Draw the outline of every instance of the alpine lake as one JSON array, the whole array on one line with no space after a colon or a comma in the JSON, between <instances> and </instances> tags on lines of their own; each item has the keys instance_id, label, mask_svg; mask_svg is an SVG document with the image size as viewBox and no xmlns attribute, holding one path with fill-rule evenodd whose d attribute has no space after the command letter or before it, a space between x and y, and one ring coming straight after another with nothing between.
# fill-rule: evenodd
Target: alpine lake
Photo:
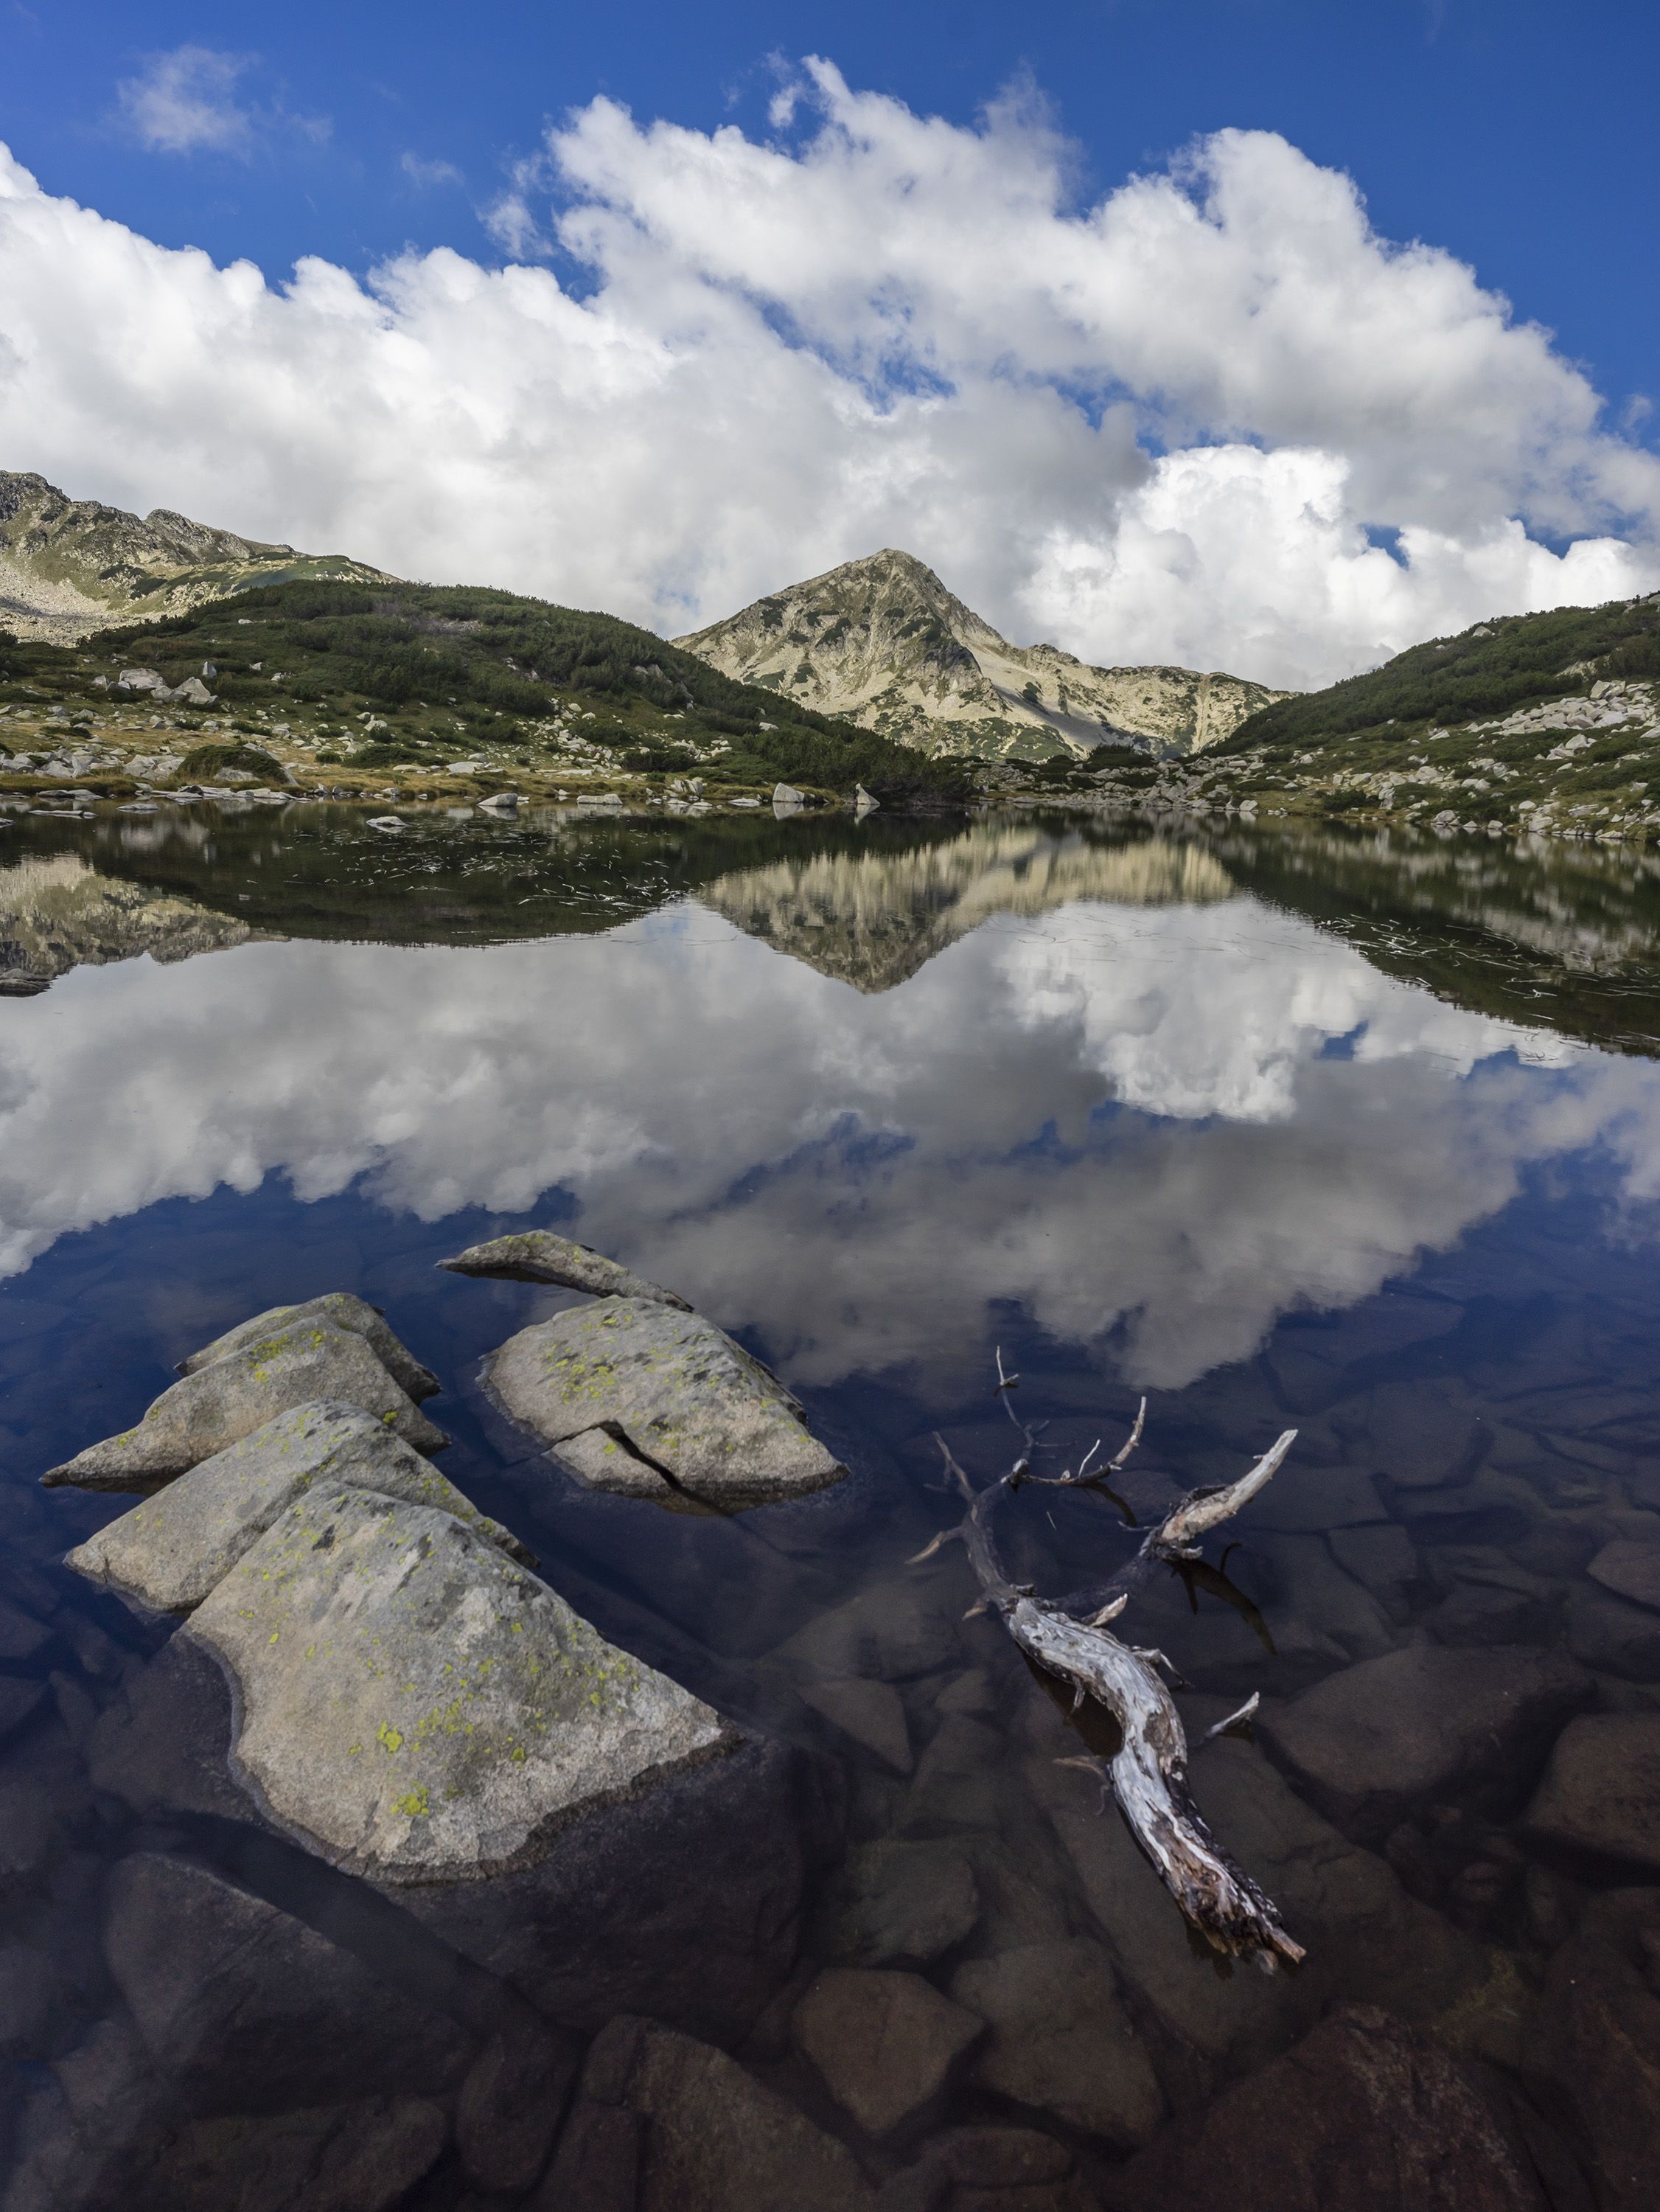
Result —
<instances>
[{"instance_id":1,"label":"alpine lake","mask_svg":"<svg viewBox=\"0 0 1660 2212\"><path fill-rule=\"evenodd\" d=\"M662 819L405 810L395 833L347 805L218 803L9 817L0 834L0 2051L7 2062L0 2212L1370 2212L1390 2206L1639 2212L1660 2163L1660 854L1629 848L1094 815ZM137 1498L39 1485L41 1473L137 1420L188 1355L253 1314L335 1291L368 1300L442 1386L421 1409L452 1441L435 1463L600 1635L712 1705L756 1752L700 1767L681 1847L639 1874L603 1815L557 1895L518 1869L524 1911L362 1878L284 1828L228 1758L234 1698L199 1741L149 1692L182 1630L64 1564ZM723 1514L600 1491L508 1422L480 1381L486 1355L578 1294L439 1270L464 1245L554 1228L675 1291L777 1373L847 1475L810 1496ZM1110 1576L1183 1492L1233 1480L1287 1428L1284 1465L1192 1561L1159 1566L1114 1632L1167 1661L1199 1809L1307 1955L1276 1973L1219 1959L1188 1926L1102 1791L1113 1725L1027 1662L952 1541L912 1564L963 1511L941 1444L979 1485L1003 1474L1033 1428L1039 1474L1118 1453L1147 1401L1139 1447L1099 1484L1021 1488L998 1510L1010 1575L1056 1599Z\"/></svg>"}]
</instances>

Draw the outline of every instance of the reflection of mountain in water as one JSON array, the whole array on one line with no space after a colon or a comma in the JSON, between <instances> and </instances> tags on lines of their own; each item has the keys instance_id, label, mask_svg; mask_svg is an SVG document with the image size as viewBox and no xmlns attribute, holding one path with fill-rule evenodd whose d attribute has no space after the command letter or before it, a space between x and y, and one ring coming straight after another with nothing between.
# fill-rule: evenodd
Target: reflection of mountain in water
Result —
<instances>
[{"instance_id":1,"label":"reflection of mountain in water","mask_svg":"<svg viewBox=\"0 0 1660 2212\"><path fill-rule=\"evenodd\" d=\"M146 954L167 963L245 942L256 935L247 926L168 894L97 872L77 855L66 854L27 859L0 869L0 987L11 994L54 979L79 964L106 964Z\"/></svg>"},{"instance_id":2,"label":"reflection of mountain in water","mask_svg":"<svg viewBox=\"0 0 1660 2212\"><path fill-rule=\"evenodd\" d=\"M1211 903L1227 898L1235 889L1225 870L1204 847L1154 837L1138 843L1107 845L1080 833L1054 835L1035 827L984 824L949 842L905 849L822 852L720 878L699 893L700 900L748 933L867 994L890 989L917 972L936 953L996 914L1037 915L1081 900L1138 905Z\"/></svg>"},{"instance_id":3,"label":"reflection of mountain in water","mask_svg":"<svg viewBox=\"0 0 1660 2212\"><path fill-rule=\"evenodd\" d=\"M1276 832L1229 831L1214 842L1240 887L1338 933L1376 966L1454 1004L1505 1020L1547 1024L1563 1034L1608 1047L1652 1052L1660 1038L1660 856L1642 850L1537 842L1532 844L1287 827Z\"/></svg>"}]
</instances>

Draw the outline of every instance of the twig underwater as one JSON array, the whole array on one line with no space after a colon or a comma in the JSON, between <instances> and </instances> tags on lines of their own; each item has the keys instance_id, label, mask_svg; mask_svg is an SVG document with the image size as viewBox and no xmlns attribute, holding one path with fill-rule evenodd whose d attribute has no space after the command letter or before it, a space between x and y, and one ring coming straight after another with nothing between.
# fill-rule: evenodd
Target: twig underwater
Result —
<instances>
[{"instance_id":1,"label":"twig underwater","mask_svg":"<svg viewBox=\"0 0 1660 2212\"><path fill-rule=\"evenodd\" d=\"M1130 1435L1115 1455L1094 1469L1099 1439L1076 1468L1048 1478L1032 1472L1040 1425L1021 1424L1009 1401L1021 1378L1005 1373L998 1347L996 1393L1021 1437L1020 1450L1007 1474L978 1490L941 1436L935 1439L966 1505L961 1522L936 1537L910 1564L930 1559L948 1541L963 1541L981 1593L968 1613L996 1613L1019 1649L1045 1674L1072 1687L1074 1711L1091 1698L1118 1723L1122 1747L1111 1759L1087 1756L1059 1761L1097 1774L1130 1831L1190 1925L1220 1954L1270 1971L1299 1964L1306 1954L1282 1925L1277 1909L1211 1833L1190 1795L1186 1731L1159 1668L1175 1674L1163 1653L1122 1642L1109 1630L1160 1564L1187 1568L1201 1560L1200 1542L1262 1490L1282 1462L1298 1432L1287 1430L1237 1482L1196 1489L1180 1498L1148 1534L1133 1559L1100 1586L1060 1603L1039 1597L1032 1586L1010 1583L996 1545L991 1522L999 1506L1024 1486L1111 1490L1107 1478L1121 1470L1143 1435L1147 1407L1143 1397ZM1208 1731L1205 1740L1244 1729L1260 1701L1255 1693L1239 1711Z\"/></svg>"}]
</instances>

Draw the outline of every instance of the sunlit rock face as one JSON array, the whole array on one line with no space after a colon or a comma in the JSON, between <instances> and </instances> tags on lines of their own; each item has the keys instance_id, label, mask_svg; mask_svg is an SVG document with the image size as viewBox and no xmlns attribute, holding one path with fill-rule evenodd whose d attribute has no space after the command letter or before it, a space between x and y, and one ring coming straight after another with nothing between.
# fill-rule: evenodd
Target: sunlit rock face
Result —
<instances>
[{"instance_id":1,"label":"sunlit rock face","mask_svg":"<svg viewBox=\"0 0 1660 2212\"><path fill-rule=\"evenodd\" d=\"M792 1387L903 1368L942 1388L984 1354L993 1305L1013 1301L1059 1340L1091 1348L1133 1382L1174 1386L1251 1352L1287 1310L1344 1307L1506 1204L1536 1168L1599 1146L1633 1206L1660 1188L1660 1126L1642 1066L1582 1050L1548 1028L1475 1012L1385 973L1328 929L1233 887L1263 868L1239 843L1110 840L986 826L911 848L750 868L609 933L455 949L314 942L252 943L182 965L82 968L19 1009L0 1090L0 1249L15 1269L65 1233L171 1198L286 1177L302 1202L348 1188L433 1222L467 1206L523 1216L559 1193L579 1237L682 1292L725 1330L749 1331Z\"/></svg>"},{"instance_id":2,"label":"sunlit rock face","mask_svg":"<svg viewBox=\"0 0 1660 2212\"><path fill-rule=\"evenodd\" d=\"M1230 675L1160 665L1100 668L1048 645L1015 647L948 591L930 568L911 555L890 548L759 599L728 619L675 641L728 675L766 686L817 711L851 719L887 736L924 748L1039 759L1109 743L1198 751L1227 736L1248 714L1287 694Z\"/></svg>"}]
</instances>

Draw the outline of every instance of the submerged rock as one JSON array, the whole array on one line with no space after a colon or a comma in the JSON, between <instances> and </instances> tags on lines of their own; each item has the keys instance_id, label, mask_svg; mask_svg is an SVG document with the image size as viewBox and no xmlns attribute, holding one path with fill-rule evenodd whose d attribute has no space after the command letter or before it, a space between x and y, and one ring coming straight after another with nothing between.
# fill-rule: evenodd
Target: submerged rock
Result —
<instances>
[{"instance_id":1,"label":"submerged rock","mask_svg":"<svg viewBox=\"0 0 1660 2212\"><path fill-rule=\"evenodd\" d=\"M555 1594L449 1514L332 1481L317 1484L287 1510L197 1609L188 1632L209 1644L230 1669L239 1691L241 1725L235 1757L276 1817L334 1858L401 1881L476 1877L535 1856L564 1820L722 1749L728 1732L718 1714L667 1678L609 1644Z\"/></svg>"},{"instance_id":2,"label":"submerged rock","mask_svg":"<svg viewBox=\"0 0 1660 2212\"><path fill-rule=\"evenodd\" d=\"M323 1321L289 1322L197 1370L161 1394L135 1427L91 1446L41 1478L47 1487L67 1484L97 1490L153 1490L229 1446L281 1413L318 1400L342 1401L368 1411L421 1452L436 1452L449 1441L417 1408L361 1335Z\"/></svg>"},{"instance_id":3,"label":"submerged rock","mask_svg":"<svg viewBox=\"0 0 1660 2212\"><path fill-rule=\"evenodd\" d=\"M920 1975L908 1972L831 1968L818 1974L793 2014L791 2031L797 2045L817 2071L832 2095L866 2136L876 2138L890 2134L933 2103L984 2029L980 2016L947 1999Z\"/></svg>"},{"instance_id":4,"label":"submerged rock","mask_svg":"<svg viewBox=\"0 0 1660 2212\"><path fill-rule=\"evenodd\" d=\"M205 1866L175 1856L142 1850L118 1863L106 1886L105 1960L154 2066L164 2078L185 2085L196 2112L245 2110L253 2100L264 2109L393 2092L439 2094L458 2084L470 2056L464 2033L441 2010L415 2003L339 1945Z\"/></svg>"},{"instance_id":5,"label":"submerged rock","mask_svg":"<svg viewBox=\"0 0 1660 2212\"><path fill-rule=\"evenodd\" d=\"M1660 1871L1660 1712L1584 1714L1572 1723L1559 1739L1526 1819L1529 1830L1540 1841Z\"/></svg>"},{"instance_id":6,"label":"submerged rock","mask_svg":"<svg viewBox=\"0 0 1660 2212\"><path fill-rule=\"evenodd\" d=\"M958 1846L948 1842L884 1839L855 1847L843 1862L825 1909L820 1944L826 1956L839 1964L875 1966L913 1960L925 1964L952 1949L972 1932L980 1917L980 1903L973 1871Z\"/></svg>"},{"instance_id":7,"label":"submerged rock","mask_svg":"<svg viewBox=\"0 0 1660 2212\"><path fill-rule=\"evenodd\" d=\"M648 2021L619 2018L597 2038L588 2057L580 2093L547 2180L534 2201L537 2212L871 2212L873 2195L851 2152L721 2051Z\"/></svg>"},{"instance_id":8,"label":"submerged rock","mask_svg":"<svg viewBox=\"0 0 1660 2212\"><path fill-rule=\"evenodd\" d=\"M1226 2205L1233 2212L1547 2212L1547 2202L1524 2152L1512 2141L1478 2080L1451 2055L1415 2036L1403 2022L1373 2006L1340 2005L1297 2046L1227 2092L1196 2118L1179 2120L1112 2177L1107 2201L1124 2212L1196 2212L1196 2208Z\"/></svg>"},{"instance_id":9,"label":"submerged rock","mask_svg":"<svg viewBox=\"0 0 1660 2212\"><path fill-rule=\"evenodd\" d=\"M187 1376L282 1328L318 1320L362 1337L404 1393L416 1402L438 1392L439 1378L409 1353L377 1309L351 1293L326 1293L300 1304L274 1308L249 1319L179 1363L178 1372Z\"/></svg>"},{"instance_id":10,"label":"submerged rock","mask_svg":"<svg viewBox=\"0 0 1660 2212\"><path fill-rule=\"evenodd\" d=\"M1125 2012L1110 1961L1100 1944L1081 1938L1021 1947L960 1966L951 1984L953 1998L989 2022L992 2039L977 2060L975 2075L988 2088L1073 2126L1127 2147L1145 2142L1163 2117L1166 2103L1149 2059Z\"/></svg>"},{"instance_id":11,"label":"submerged rock","mask_svg":"<svg viewBox=\"0 0 1660 2212\"><path fill-rule=\"evenodd\" d=\"M1524 2062L1528 2074L1548 2088L1553 2106L1566 2116L1587 2154L1596 2184L1596 2203L1607 2212L1648 2212L1660 2167L1660 1892L1646 1887L1607 1893L1592 1902L1578 1932L1555 1951L1548 1967L1541 2001L1532 2013Z\"/></svg>"},{"instance_id":12,"label":"submerged rock","mask_svg":"<svg viewBox=\"0 0 1660 2212\"><path fill-rule=\"evenodd\" d=\"M1328 1816L1355 1833L1381 1835L1420 1803L1459 1798L1495 1802L1524 1798L1557 1733L1594 1694L1590 1676L1564 1653L1523 1646L1448 1650L1425 1644L1408 1646L1333 1674L1300 1697L1263 1711L1257 1725L1269 1751Z\"/></svg>"},{"instance_id":13,"label":"submerged rock","mask_svg":"<svg viewBox=\"0 0 1660 2212\"><path fill-rule=\"evenodd\" d=\"M649 1298L609 1297L527 1328L508 1340L488 1363L487 1381L505 1411L554 1447L592 1486L668 1503L730 1510L813 1492L842 1479L845 1468L807 1431L799 1406L772 1374L710 1322Z\"/></svg>"},{"instance_id":14,"label":"submerged rock","mask_svg":"<svg viewBox=\"0 0 1660 2212\"><path fill-rule=\"evenodd\" d=\"M512 1534L475 1510L461 1492L379 1419L357 1407L318 1401L279 1415L230 1447L198 1464L68 1553L66 1563L83 1574L162 1611L188 1611L203 1601L250 1548L294 1502L319 1480L330 1480L445 1512L526 1565L536 1561Z\"/></svg>"},{"instance_id":15,"label":"submerged rock","mask_svg":"<svg viewBox=\"0 0 1660 2212\"><path fill-rule=\"evenodd\" d=\"M676 1294L641 1277L591 1249L548 1231L532 1231L488 1241L436 1264L441 1268L465 1275L553 1284L597 1296L649 1299L689 1313L689 1304Z\"/></svg>"}]
</instances>

